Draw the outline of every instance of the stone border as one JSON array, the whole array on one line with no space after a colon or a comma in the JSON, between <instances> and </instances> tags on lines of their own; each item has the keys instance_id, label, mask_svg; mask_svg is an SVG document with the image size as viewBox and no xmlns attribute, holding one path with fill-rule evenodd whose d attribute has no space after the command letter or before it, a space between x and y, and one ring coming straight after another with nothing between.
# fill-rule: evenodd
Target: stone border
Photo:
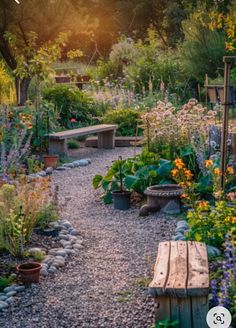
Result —
<instances>
[{"instance_id":1,"label":"stone border","mask_svg":"<svg viewBox=\"0 0 236 328\"><path fill-rule=\"evenodd\" d=\"M76 160L72 162L63 164L63 165L58 167L55 169L54 169L51 167L46 168L46 169L39 172L33 174L29 174L28 177L30 179L40 178L45 177L48 175L50 175L54 172L58 171L62 171L69 170L73 168L79 167L83 167L88 165L91 164L91 160L90 158L86 158L84 159Z\"/></svg>"},{"instance_id":2,"label":"stone border","mask_svg":"<svg viewBox=\"0 0 236 328\"><path fill-rule=\"evenodd\" d=\"M190 227L186 220L181 220L177 222L177 226L175 230L175 234L176 235L172 236L172 240L179 241L185 241L186 239L185 234L189 232L190 228ZM221 255L221 251L216 247L209 245L207 245L207 250L209 258L210 257L219 256Z\"/></svg>"},{"instance_id":3,"label":"stone border","mask_svg":"<svg viewBox=\"0 0 236 328\"><path fill-rule=\"evenodd\" d=\"M59 221L51 223L51 227L60 230L59 236L59 243L63 246L60 248L54 248L50 249L48 253L42 262L42 268L39 274L44 277L48 276L50 274L55 274L61 267L65 266L67 258L72 255L79 255L80 250L84 248L83 243L83 238L79 234L78 230L73 227L69 221L65 220L59 220ZM9 286L4 288L3 292L0 293L0 311L8 308L15 301L14 296L15 296L24 291L26 287L23 285L13 284ZM29 248L29 253L46 252L41 248ZM15 278L17 276L14 274Z\"/></svg>"}]
</instances>

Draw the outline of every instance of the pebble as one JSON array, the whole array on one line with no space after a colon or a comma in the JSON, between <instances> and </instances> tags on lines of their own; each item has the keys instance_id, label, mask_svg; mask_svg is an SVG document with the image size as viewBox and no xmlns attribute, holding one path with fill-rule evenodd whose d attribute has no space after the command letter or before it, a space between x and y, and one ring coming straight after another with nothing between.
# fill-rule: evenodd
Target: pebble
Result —
<instances>
[{"instance_id":1,"label":"pebble","mask_svg":"<svg viewBox=\"0 0 236 328\"><path fill-rule=\"evenodd\" d=\"M7 296L0 296L0 301L5 301L7 298Z\"/></svg>"},{"instance_id":2,"label":"pebble","mask_svg":"<svg viewBox=\"0 0 236 328\"><path fill-rule=\"evenodd\" d=\"M20 292L21 292L25 290L25 286L22 285L21 287L20 285L15 287L15 291Z\"/></svg>"},{"instance_id":3,"label":"pebble","mask_svg":"<svg viewBox=\"0 0 236 328\"><path fill-rule=\"evenodd\" d=\"M8 293L15 290L15 286L8 286L10 287L5 287L3 290L4 293Z\"/></svg>"},{"instance_id":4,"label":"pebble","mask_svg":"<svg viewBox=\"0 0 236 328\"><path fill-rule=\"evenodd\" d=\"M53 168L51 167L47 167L45 171L47 173L45 174L49 174L48 175L53 173Z\"/></svg>"},{"instance_id":5,"label":"pebble","mask_svg":"<svg viewBox=\"0 0 236 328\"><path fill-rule=\"evenodd\" d=\"M7 302L1 301L0 302L0 310L7 308L9 306Z\"/></svg>"},{"instance_id":6,"label":"pebble","mask_svg":"<svg viewBox=\"0 0 236 328\"><path fill-rule=\"evenodd\" d=\"M76 229L74 229L69 233L73 236L75 236L79 235L79 233Z\"/></svg>"},{"instance_id":7,"label":"pebble","mask_svg":"<svg viewBox=\"0 0 236 328\"><path fill-rule=\"evenodd\" d=\"M10 304L14 303L15 299L14 297L10 297L8 298L7 298L6 302Z\"/></svg>"},{"instance_id":8,"label":"pebble","mask_svg":"<svg viewBox=\"0 0 236 328\"><path fill-rule=\"evenodd\" d=\"M47 276L48 275L48 271L46 269L42 268L40 271L40 274L43 276Z\"/></svg>"},{"instance_id":9,"label":"pebble","mask_svg":"<svg viewBox=\"0 0 236 328\"><path fill-rule=\"evenodd\" d=\"M49 273L56 273L57 272L57 268L55 266L51 266L48 270Z\"/></svg>"},{"instance_id":10,"label":"pebble","mask_svg":"<svg viewBox=\"0 0 236 328\"><path fill-rule=\"evenodd\" d=\"M56 255L57 255L61 256L66 257L66 252L64 250L61 250L57 251Z\"/></svg>"},{"instance_id":11,"label":"pebble","mask_svg":"<svg viewBox=\"0 0 236 328\"><path fill-rule=\"evenodd\" d=\"M18 293L15 291L11 291L5 294L7 295L5 296L10 297L15 295Z\"/></svg>"},{"instance_id":12,"label":"pebble","mask_svg":"<svg viewBox=\"0 0 236 328\"><path fill-rule=\"evenodd\" d=\"M39 175L41 177L46 177L47 173L43 170L37 173L37 175Z\"/></svg>"}]
</instances>

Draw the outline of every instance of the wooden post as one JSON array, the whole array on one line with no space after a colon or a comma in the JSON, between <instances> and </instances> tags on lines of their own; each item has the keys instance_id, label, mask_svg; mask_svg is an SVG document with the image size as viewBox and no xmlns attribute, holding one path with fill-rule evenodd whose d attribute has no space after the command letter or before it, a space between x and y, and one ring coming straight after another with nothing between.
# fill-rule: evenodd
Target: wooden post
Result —
<instances>
[{"instance_id":1,"label":"wooden post","mask_svg":"<svg viewBox=\"0 0 236 328\"><path fill-rule=\"evenodd\" d=\"M223 115L222 132L221 147L221 173L220 186L221 190L224 190L225 184L225 176L227 164L227 147L228 129L229 109L230 105L229 101L229 97L230 75L230 70L232 62L236 59L236 57L234 56L225 56L224 58L223 56L224 68L224 93L223 104L224 108Z\"/></svg>"}]
</instances>

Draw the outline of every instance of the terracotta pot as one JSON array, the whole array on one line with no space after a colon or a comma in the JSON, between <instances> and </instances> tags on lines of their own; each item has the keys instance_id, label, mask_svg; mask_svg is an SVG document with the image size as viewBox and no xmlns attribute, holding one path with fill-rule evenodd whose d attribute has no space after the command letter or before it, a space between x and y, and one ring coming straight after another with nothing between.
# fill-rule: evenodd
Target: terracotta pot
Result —
<instances>
[{"instance_id":1,"label":"terracotta pot","mask_svg":"<svg viewBox=\"0 0 236 328\"><path fill-rule=\"evenodd\" d=\"M44 162L44 166L45 168L50 167L54 168L54 170L57 166L57 164L59 156L57 155L44 155L43 158Z\"/></svg>"},{"instance_id":2,"label":"terracotta pot","mask_svg":"<svg viewBox=\"0 0 236 328\"><path fill-rule=\"evenodd\" d=\"M35 283L39 283L40 271L42 267L42 266L40 263L36 262L26 262L28 263L21 264L16 267L17 271L20 275L21 280L26 284Z\"/></svg>"}]
</instances>

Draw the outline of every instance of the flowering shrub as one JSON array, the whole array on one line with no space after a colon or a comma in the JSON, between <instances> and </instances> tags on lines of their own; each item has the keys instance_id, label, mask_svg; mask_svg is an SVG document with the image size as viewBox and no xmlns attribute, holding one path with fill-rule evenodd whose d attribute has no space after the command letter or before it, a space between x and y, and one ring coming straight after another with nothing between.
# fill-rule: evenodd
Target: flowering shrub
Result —
<instances>
[{"instance_id":1,"label":"flowering shrub","mask_svg":"<svg viewBox=\"0 0 236 328\"><path fill-rule=\"evenodd\" d=\"M149 112L144 113L141 117L143 121L142 127L143 127L146 140L149 140L153 147L159 149L163 144L168 146L173 149L185 146L193 142L194 131L198 131L201 136L207 137L208 129L209 124L214 122L216 112L212 111L213 110L208 111L194 99L190 99L188 103L182 106L183 107L179 110L170 103L166 103L159 101L154 109Z\"/></svg>"},{"instance_id":2,"label":"flowering shrub","mask_svg":"<svg viewBox=\"0 0 236 328\"><path fill-rule=\"evenodd\" d=\"M224 245L224 259L218 262L214 263L214 268L212 268L211 279L211 298L210 302L212 306L216 306L220 305L225 307L229 309L232 315L233 320L232 325L234 326L236 322L236 297L235 299L236 291L236 284L235 280L236 274L236 247L235 240L230 235L226 235L226 239Z\"/></svg>"},{"instance_id":3,"label":"flowering shrub","mask_svg":"<svg viewBox=\"0 0 236 328\"><path fill-rule=\"evenodd\" d=\"M196 208L192 211L188 211L187 218L191 228L187 236L188 239L192 240L201 241L214 246L218 247L222 247L226 234L231 233L235 239L236 233L236 208L228 207L225 201L216 201L215 207L211 207L207 201L201 201L196 204Z\"/></svg>"},{"instance_id":4,"label":"flowering shrub","mask_svg":"<svg viewBox=\"0 0 236 328\"><path fill-rule=\"evenodd\" d=\"M45 206L50 200L51 193L49 188L51 179L47 178L38 179L30 183L26 182L25 178L22 178L14 184L4 184L0 189L0 249L5 249L15 256L20 256L23 254L25 245L29 240L32 232L37 222L39 213L43 210Z\"/></svg>"}]
</instances>

